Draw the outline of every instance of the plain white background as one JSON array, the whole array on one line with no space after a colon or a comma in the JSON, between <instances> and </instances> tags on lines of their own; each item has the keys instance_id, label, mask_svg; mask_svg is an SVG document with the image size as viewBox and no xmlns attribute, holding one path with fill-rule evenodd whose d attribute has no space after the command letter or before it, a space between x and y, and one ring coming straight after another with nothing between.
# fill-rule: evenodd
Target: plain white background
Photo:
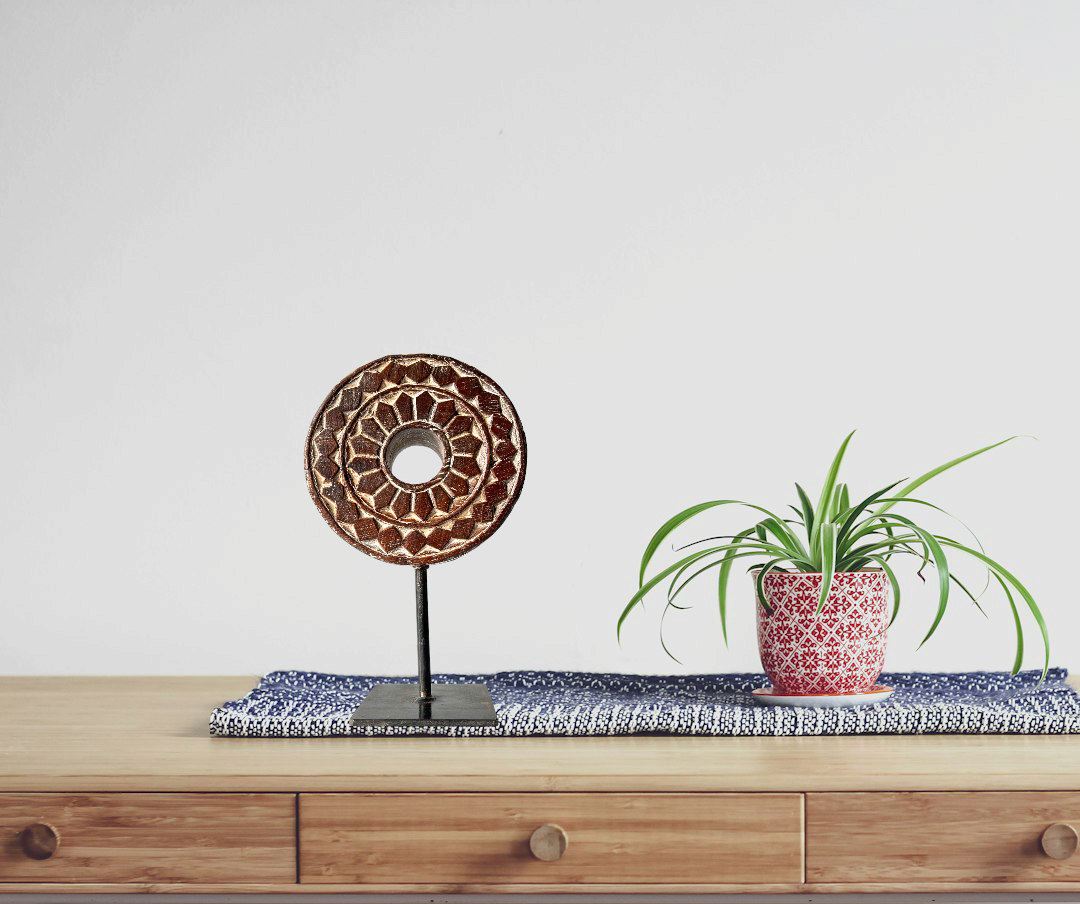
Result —
<instances>
[{"instance_id":1,"label":"plain white background","mask_svg":"<svg viewBox=\"0 0 1080 904\"><path fill-rule=\"evenodd\" d=\"M647 539L663 519L697 500L734 496L777 507L793 500L793 480L815 489L841 436L858 427L845 477L864 493L1008 434L1033 434L937 480L924 495L960 515L1037 594L1053 630L1055 664L1078 665L1075 533L1077 247L1080 240L1080 5L1067 2L460 2L0 2L0 673L253 673L280 668L407 674L415 668L410 571L364 557L326 527L307 495L301 467L302 438L326 391L353 368L390 352L436 351L466 360L497 379L515 402L529 438L529 471L519 506L489 543L431 572L435 670L545 668L657 672L757 669L749 579L736 578L731 649L722 646L711 580L689 593L696 608L668 620L674 664L657 643L659 600L629 621L621 649L613 629ZM1004 600L987 596L988 621L957 597L938 635L916 653L934 601L913 578L890 643L890 669L1007 669L1014 644ZM745 518L716 515L686 529L685 540L741 526ZM1026 665L1041 664L1033 637Z\"/></svg>"}]
</instances>

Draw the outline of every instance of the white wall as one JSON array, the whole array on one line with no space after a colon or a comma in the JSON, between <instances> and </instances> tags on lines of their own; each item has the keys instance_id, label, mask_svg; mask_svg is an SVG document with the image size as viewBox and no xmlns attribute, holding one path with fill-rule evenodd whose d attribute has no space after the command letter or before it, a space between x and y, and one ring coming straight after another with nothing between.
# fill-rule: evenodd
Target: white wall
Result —
<instances>
[{"instance_id":1,"label":"white wall","mask_svg":"<svg viewBox=\"0 0 1080 904\"><path fill-rule=\"evenodd\" d=\"M926 495L959 514L1036 592L1053 627L1055 663L1080 665L1075 571L1077 246L1080 239L1080 4L1044 2L399 3L393 2L1 2L0 22L0 673L251 673L284 667L407 674L415 667L410 573L363 556L329 531L306 494L299 455L308 423L326 392L353 367L393 351L435 351L459 357L495 377L516 403L529 437L529 474L519 506L488 544L431 572L435 670L540 667L652 671L756 669L749 580L739 577L732 650L722 651L710 580L696 591L697 608L670 620L670 642L686 665L670 663L656 641L659 599L615 643L614 618L635 586L639 552L662 519L696 500L733 495L780 507L797 479L815 487L843 433L859 427L846 477L866 492L1009 433L1033 434L931 484ZM916 654L933 600L913 582L890 647L892 669L1008 668L1012 630L1004 601L991 596L989 623L958 598L940 633ZM740 524L720 515L686 531L686 540Z\"/></svg>"}]
</instances>

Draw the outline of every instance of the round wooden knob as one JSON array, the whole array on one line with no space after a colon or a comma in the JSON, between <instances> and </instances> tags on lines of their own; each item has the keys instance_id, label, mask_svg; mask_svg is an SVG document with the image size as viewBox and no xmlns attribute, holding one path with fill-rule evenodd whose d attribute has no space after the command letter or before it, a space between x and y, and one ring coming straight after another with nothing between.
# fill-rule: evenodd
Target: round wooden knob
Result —
<instances>
[{"instance_id":1,"label":"round wooden knob","mask_svg":"<svg viewBox=\"0 0 1080 904\"><path fill-rule=\"evenodd\" d=\"M58 849L60 842L59 834L54 827L46 823L34 823L23 829L19 836L20 844L25 855L36 860L43 860L51 858Z\"/></svg>"},{"instance_id":2,"label":"round wooden knob","mask_svg":"<svg viewBox=\"0 0 1080 904\"><path fill-rule=\"evenodd\" d=\"M1041 845L1045 854L1054 860L1066 860L1075 855L1080 845L1080 836L1074 827L1065 823L1056 823L1049 826L1041 836Z\"/></svg>"},{"instance_id":3,"label":"round wooden knob","mask_svg":"<svg viewBox=\"0 0 1080 904\"><path fill-rule=\"evenodd\" d=\"M568 836L564 829L554 824L545 824L534 831L530 838L530 850L537 859L548 862L559 860L566 851L568 844Z\"/></svg>"}]
</instances>

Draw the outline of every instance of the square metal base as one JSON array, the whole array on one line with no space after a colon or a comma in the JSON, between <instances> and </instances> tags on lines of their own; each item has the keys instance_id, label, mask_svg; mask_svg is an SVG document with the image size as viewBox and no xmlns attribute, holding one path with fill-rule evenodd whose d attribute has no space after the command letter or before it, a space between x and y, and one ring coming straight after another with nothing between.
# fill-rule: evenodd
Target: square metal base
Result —
<instances>
[{"instance_id":1,"label":"square metal base","mask_svg":"<svg viewBox=\"0 0 1080 904\"><path fill-rule=\"evenodd\" d=\"M487 687L482 684L445 684L432 686L433 702L418 703L418 684L386 684L374 686L350 718L350 726L496 726L499 722Z\"/></svg>"}]
</instances>

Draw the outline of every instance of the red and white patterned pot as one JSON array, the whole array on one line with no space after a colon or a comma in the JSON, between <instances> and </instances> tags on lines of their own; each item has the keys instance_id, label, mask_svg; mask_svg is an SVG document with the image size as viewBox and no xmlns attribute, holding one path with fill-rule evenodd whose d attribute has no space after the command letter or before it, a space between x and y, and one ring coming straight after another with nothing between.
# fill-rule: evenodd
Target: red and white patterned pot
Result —
<instances>
[{"instance_id":1,"label":"red and white patterned pot","mask_svg":"<svg viewBox=\"0 0 1080 904\"><path fill-rule=\"evenodd\" d=\"M884 572L877 570L836 573L822 612L816 613L823 577L821 573L769 572L763 582L764 595L772 611L767 611L758 599L757 605L759 650L762 663L775 691L790 694L841 694L865 692L874 686L884 666L888 620L888 583Z\"/></svg>"}]
</instances>

